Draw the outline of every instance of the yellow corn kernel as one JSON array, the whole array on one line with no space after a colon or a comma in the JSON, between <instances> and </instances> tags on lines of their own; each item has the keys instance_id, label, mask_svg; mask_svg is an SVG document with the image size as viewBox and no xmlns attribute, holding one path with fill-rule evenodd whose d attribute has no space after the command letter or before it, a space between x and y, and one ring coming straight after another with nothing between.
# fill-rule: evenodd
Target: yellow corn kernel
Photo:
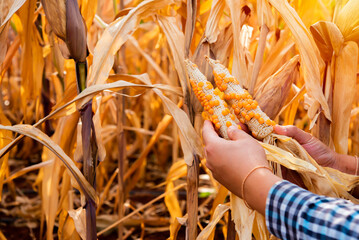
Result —
<instances>
[{"instance_id":1,"label":"yellow corn kernel","mask_svg":"<svg viewBox=\"0 0 359 240\"><path fill-rule=\"evenodd\" d=\"M217 88L214 90L214 94L216 95L219 95L221 91Z\"/></svg>"},{"instance_id":2,"label":"yellow corn kernel","mask_svg":"<svg viewBox=\"0 0 359 240\"><path fill-rule=\"evenodd\" d=\"M207 82L207 83L206 89L210 90L208 89L213 89L213 85L209 82Z\"/></svg>"},{"instance_id":3,"label":"yellow corn kernel","mask_svg":"<svg viewBox=\"0 0 359 240\"><path fill-rule=\"evenodd\" d=\"M227 127L229 127L233 124L231 122L227 121L226 124Z\"/></svg>"},{"instance_id":4,"label":"yellow corn kernel","mask_svg":"<svg viewBox=\"0 0 359 240\"><path fill-rule=\"evenodd\" d=\"M225 78L226 74L224 73L220 73L219 75L218 73L218 78L221 79Z\"/></svg>"},{"instance_id":5,"label":"yellow corn kernel","mask_svg":"<svg viewBox=\"0 0 359 240\"><path fill-rule=\"evenodd\" d=\"M204 85L204 83L203 82L199 82L198 85L199 87L203 87Z\"/></svg>"},{"instance_id":6,"label":"yellow corn kernel","mask_svg":"<svg viewBox=\"0 0 359 240\"><path fill-rule=\"evenodd\" d=\"M225 116L229 114L230 112L228 108L224 109L222 112L223 116Z\"/></svg>"}]
</instances>

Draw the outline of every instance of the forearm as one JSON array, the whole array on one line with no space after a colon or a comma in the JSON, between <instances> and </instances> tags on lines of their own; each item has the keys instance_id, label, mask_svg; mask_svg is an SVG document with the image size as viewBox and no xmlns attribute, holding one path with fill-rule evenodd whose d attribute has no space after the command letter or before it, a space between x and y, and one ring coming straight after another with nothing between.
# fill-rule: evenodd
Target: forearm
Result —
<instances>
[{"instance_id":1,"label":"forearm","mask_svg":"<svg viewBox=\"0 0 359 240\"><path fill-rule=\"evenodd\" d=\"M266 202L267 197L270 190L276 182L283 180L276 176L271 172L267 169L263 168L255 171L250 175L248 177L245 183L244 188L244 199L248 202L249 206L256 210L264 216L265 212Z\"/></svg>"}]
</instances>

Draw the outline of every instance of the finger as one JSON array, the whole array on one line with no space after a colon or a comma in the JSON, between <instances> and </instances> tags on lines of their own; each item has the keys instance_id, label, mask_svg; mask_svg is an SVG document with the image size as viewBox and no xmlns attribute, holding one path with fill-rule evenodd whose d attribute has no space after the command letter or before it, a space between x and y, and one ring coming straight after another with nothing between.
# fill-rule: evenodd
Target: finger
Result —
<instances>
[{"instance_id":1,"label":"finger","mask_svg":"<svg viewBox=\"0 0 359 240\"><path fill-rule=\"evenodd\" d=\"M228 135L231 140L237 140L242 138L248 136L244 131L240 130L236 127L234 126L230 126L228 129Z\"/></svg>"},{"instance_id":2,"label":"finger","mask_svg":"<svg viewBox=\"0 0 359 240\"><path fill-rule=\"evenodd\" d=\"M218 141L220 138L214 128L212 123L210 121L206 120L205 120L202 131L202 135L204 142L204 143L206 146L209 142Z\"/></svg>"},{"instance_id":3,"label":"finger","mask_svg":"<svg viewBox=\"0 0 359 240\"><path fill-rule=\"evenodd\" d=\"M248 128L244 123L243 125L240 121L239 124L242 130L248 134L250 134L250 132Z\"/></svg>"},{"instance_id":4,"label":"finger","mask_svg":"<svg viewBox=\"0 0 359 240\"><path fill-rule=\"evenodd\" d=\"M308 133L307 133L300 129L296 127L291 125L289 126L284 126L276 125L274 128L274 130L277 134L284 135L291 137L298 141L298 143L302 144L306 144L307 143L312 139L312 135Z\"/></svg>"}]
</instances>

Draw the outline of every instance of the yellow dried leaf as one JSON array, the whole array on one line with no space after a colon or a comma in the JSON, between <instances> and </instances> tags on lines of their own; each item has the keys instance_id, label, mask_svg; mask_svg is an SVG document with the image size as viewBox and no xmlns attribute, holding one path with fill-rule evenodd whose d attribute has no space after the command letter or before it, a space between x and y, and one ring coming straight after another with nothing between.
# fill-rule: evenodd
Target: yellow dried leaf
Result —
<instances>
[{"instance_id":1,"label":"yellow dried leaf","mask_svg":"<svg viewBox=\"0 0 359 240\"><path fill-rule=\"evenodd\" d=\"M336 152L344 154L347 154L348 148L348 144L350 116L353 102L356 92L356 88L358 57L358 45L354 42L347 42L344 46L339 53L335 63L335 80L333 94L333 113L332 132L332 136L335 147Z\"/></svg>"},{"instance_id":2,"label":"yellow dried leaf","mask_svg":"<svg viewBox=\"0 0 359 240\"><path fill-rule=\"evenodd\" d=\"M223 216L230 208L228 205L219 204L216 208L214 212L212 220L208 223L208 224L201 232L196 239L197 240L207 240L211 234L214 229L216 225L221 219Z\"/></svg>"},{"instance_id":3,"label":"yellow dried leaf","mask_svg":"<svg viewBox=\"0 0 359 240\"><path fill-rule=\"evenodd\" d=\"M91 26L97 10L98 0L82 0L81 5L81 14L83 17L85 21L87 29L90 29Z\"/></svg>"},{"instance_id":4,"label":"yellow dried leaf","mask_svg":"<svg viewBox=\"0 0 359 240\"><path fill-rule=\"evenodd\" d=\"M4 181L3 181L5 177L7 172L9 171L8 166L8 160L9 154L6 154L4 157L0 158L0 202L2 198L2 192ZM6 131L0 131L0 149L4 147L11 142L12 136L12 135L10 132ZM6 125L11 125L10 121L7 119L3 112L1 106L0 108L0 123Z\"/></svg>"},{"instance_id":5,"label":"yellow dried leaf","mask_svg":"<svg viewBox=\"0 0 359 240\"><path fill-rule=\"evenodd\" d=\"M208 43L215 43L217 40L218 36L220 33L219 25L221 17L222 17L225 5L225 1L223 0L213 0L209 18L206 24L205 32L204 34Z\"/></svg>"},{"instance_id":6,"label":"yellow dried leaf","mask_svg":"<svg viewBox=\"0 0 359 240\"><path fill-rule=\"evenodd\" d=\"M185 40L183 32L179 28L176 23L175 18L171 17L164 17L158 14L157 18L160 26L162 30L165 34L168 44L172 53L172 57L174 62L174 65L178 74L182 89L184 95L186 95L187 87L188 86L186 74L186 68L184 64L185 56L184 50L185 48Z\"/></svg>"},{"instance_id":7,"label":"yellow dried leaf","mask_svg":"<svg viewBox=\"0 0 359 240\"><path fill-rule=\"evenodd\" d=\"M52 151L55 155L61 159L66 167L71 173L78 183L81 189L88 199L90 199L96 203L97 201L97 197L96 192L90 184L86 180L80 171L73 162L57 144L45 134L38 129L30 125L21 124L23 125L19 125L9 126L0 125L0 129L12 131L29 137L39 142L45 146Z\"/></svg>"},{"instance_id":8,"label":"yellow dried leaf","mask_svg":"<svg viewBox=\"0 0 359 240\"><path fill-rule=\"evenodd\" d=\"M321 82L321 72L323 69L324 65L319 52L312 37L300 18L293 8L289 4L286 0L269 0L270 4L278 11L283 19L290 29L298 46L301 59L301 66L302 68L308 96L313 99L314 103L308 108L308 115L310 119L314 118L320 107L322 108L326 118L331 121L330 110L322 91Z\"/></svg>"},{"instance_id":9,"label":"yellow dried leaf","mask_svg":"<svg viewBox=\"0 0 359 240\"><path fill-rule=\"evenodd\" d=\"M310 30L317 45L322 57L324 61L330 61L332 57L334 51L336 55L338 55L343 43L344 43L344 38L342 34L338 28L334 23L330 22L327 22L321 21L316 23L310 27Z\"/></svg>"},{"instance_id":10,"label":"yellow dried leaf","mask_svg":"<svg viewBox=\"0 0 359 240\"><path fill-rule=\"evenodd\" d=\"M76 210L69 210L68 212L69 216L73 219L76 230L79 235L80 235L82 239L86 239L86 210L83 208L81 207Z\"/></svg>"},{"instance_id":11,"label":"yellow dried leaf","mask_svg":"<svg viewBox=\"0 0 359 240\"><path fill-rule=\"evenodd\" d=\"M193 161L193 156L196 155L203 156L203 149L201 139L198 135L185 112L182 110L174 103L168 98L163 95L162 92L155 88L154 91L162 100L165 107L168 111L173 117L176 123L179 128L180 132L181 145L184 153L185 162L190 166L192 165Z\"/></svg>"},{"instance_id":12,"label":"yellow dried leaf","mask_svg":"<svg viewBox=\"0 0 359 240\"><path fill-rule=\"evenodd\" d=\"M358 42L359 38L358 39L359 31L359 1L355 0L350 0L344 5L346 6L342 7L337 16L334 22L338 27L341 31L346 41L350 41L350 40Z\"/></svg>"},{"instance_id":13,"label":"yellow dried leaf","mask_svg":"<svg viewBox=\"0 0 359 240\"><path fill-rule=\"evenodd\" d=\"M101 84L105 82L109 74L114 62L114 55L133 33L142 19L155 14L156 11L176 2L176 0L147 0L142 2L136 7L131 10L126 16L111 23L105 31L97 43L94 52L93 64L90 69L88 77L88 86L97 84Z\"/></svg>"},{"instance_id":14,"label":"yellow dried leaf","mask_svg":"<svg viewBox=\"0 0 359 240\"><path fill-rule=\"evenodd\" d=\"M241 31L243 22L241 11L241 1L235 0L225 0L229 8L231 13L232 27L234 41L232 74L240 83L243 87L248 87L250 80L246 62L245 55L244 47L239 41L241 35Z\"/></svg>"}]
</instances>

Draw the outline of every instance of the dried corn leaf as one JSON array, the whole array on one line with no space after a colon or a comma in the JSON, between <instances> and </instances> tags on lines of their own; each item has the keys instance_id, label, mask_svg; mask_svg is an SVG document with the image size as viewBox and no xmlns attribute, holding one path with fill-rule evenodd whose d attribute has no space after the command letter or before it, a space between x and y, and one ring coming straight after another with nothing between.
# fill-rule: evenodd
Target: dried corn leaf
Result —
<instances>
[{"instance_id":1,"label":"dried corn leaf","mask_svg":"<svg viewBox=\"0 0 359 240\"><path fill-rule=\"evenodd\" d=\"M220 33L219 25L221 17L222 17L225 6L225 1L223 0L213 0L209 18L206 24L205 33L204 32L205 37L209 44L210 43L215 43L217 40L218 36Z\"/></svg>"},{"instance_id":2,"label":"dried corn leaf","mask_svg":"<svg viewBox=\"0 0 359 240\"><path fill-rule=\"evenodd\" d=\"M332 57L334 51L335 55L338 55L343 43L344 43L344 38L337 26L334 23L321 21L316 23L310 27L310 30L317 45L322 57L324 61L330 61Z\"/></svg>"},{"instance_id":3,"label":"dried corn leaf","mask_svg":"<svg viewBox=\"0 0 359 240\"><path fill-rule=\"evenodd\" d=\"M120 80L112 83L100 84L88 87L73 99L55 110L48 116L41 120L42 121L50 117L55 118L66 115L69 115L76 111L75 104L74 106L75 102L77 109L81 109L85 104L99 93L105 90L118 90L129 87L132 88L157 88L163 90L167 90L175 94L180 95L176 89L167 85L156 84L150 85L136 84Z\"/></svg>"},{"instance_id":4,"label":"dried corn leaf","mask_svg":"<svg viewBox=\"0 0 359 240\"><path fill-rule=\"evenodd\" d=\"M298 69L299 57L295 56L288 62L284 65L274 74L265 81L263 83L258 89L255 94L255 98L258 102L262 110L272 119L274 119L282 108L288 95L291 88L293 82L299 73Z\"/></svg>"},{"instance_id":5,"label":"dried corn leaf","mask_svg":"<svg viewBox=\"0 0 359 240\"><path fill-rule=\"evenodd\" d=\"M279 40L274 43L271 47L271 51L269 51L265 61L260 70L256 86L258 87L259 86L268 78L280 68L289 52L294 48L294 43L292 39L290 37L290 31L286 28L280 32L280 36Z\"/></svg>"},{"instance_id":6,"label":"dried corn leaf","mask_svg":"<svg viewBox=\"0 0 359 240\"><path fill-rule=\"evenodd\" d=\"M0 67L2 67L3 60L4 60L7 49L7 40L8 33L9 23L8 23L12 16L26 1L27 0L2 0L0 3L0 14L1 12L0 21Z\"/></svg>"},{"instance_id":7,"label":"dried corn leaf","mask_svg":"<svg viewBox=\"0 0 359 240\"><path fill-rule=\"evenodd\" d=\"M45 146L52 151L55 155L61 159L63 163L66 167L71 173L78 183L81 189L88 199L90 199L96 203L97 199L96 191L92 187L86 180L80 171L73 162L57 144L45 134L38 129L30 125L20 125L8 126L0 125L0 129L12 131L29 137L39 142Z\"/></svg>"},{"instance_id":8,"label":"dried corn leaf","mask_svg":"<svg viewBox=\"0 0 359 240\"><path fill-rule=\"evenodd\" d=\"M1 13L2 15L0 18L0 32L2 32L3 28L8 21L9 21L12 16L26 1L27 0L17 0L11 1L5 0L7 1L1 1L0 6ZM4 17L5 16L7 17Z\"/></svg>"},{"instance_id":9,"label":"dried corn leaf","mask_svg":"<svg viewBox=\"0 0 359 240\"><path fill-rule=\"evenodd\" d=\"M97 10L98 0L82 0L81 3L81 14L83 17L85 21L87 29L90 29L91 26Z\"/></svg>"},{"instance_id":10,"label":"dried corn leaf","mask_svg":"<svg viewBox=\"0 0 359 240\"><path fill-rule=\"evenodd\" d=\"M242 238L240 239L251 239L254 220L255 215L255 211L250 209L245 206L244 200L231 193L231 201L232 219L234 221L237 234Z\"/></svg>"},{"instance_id":11,"label":"dried corn leaf","mask_svg":"<svg viewBox=\"0 0 359 240\"><path fill-rule=\"evenodd\" d=\"M59 223L58 238L61 239L70 240L68 239L75 240L81 240L81 238L77 232L76 231L75 224L73 218L69 217L68 218L68 214L66 211L62 211L59 219Z\"/></svg>"},{"instance_id":12,"label":"dried corn leaf","mask_svg":"<svg viewBox=\"0 0 359 240\"><path fill-rule=\"evenodd\" d=\"M172 191L174 187L174 181L179 178L186 176L187 171L187 167L186 163L182 160L183 161L178 161L176 162L172 165L166 178L167 185L166 186L166 193L168 190L168 194L165 196L164 200L171 217L171 224L170 229L175 227L171 225L175 224L175 219L178 217L182 217L182 211L179 204L178 199L176 194Z\"/></svg>"},{"instance_id":13,"label":"dried corn leaf","mask_svg":"<svg viewBox=\"0 0 359 240\"><path fill-rule=\"evenodd\" d=\"M187 0L187 13L186 17L185 34L185 54L186 58L188 58L190 50L191 42L192 42L193 34L195 29L197 10L197 0Z\"/></svg>"},{"instance_id":14,"label":"dried corn leaf","mask_svg":"<svg viewBox=\"0 0 359 240\"><path fill-rule=\"evenodd\" d=\"M201 232L196 239L197 240L207 240L213 231L216 225L221 219L223 216L230 208L228 205L219 204L216 208L213 215L211 216L213 217L211 221L209 223Z\"/></svg>"},{"instance_id":15,"label":"dried corn leaf","mask_svg":"<svg viewBox=\"0 0 359 240\"><path fill-rule=\"evenodd\" d=\"M200 137L198 135L185 112L179 108L176 104L162 94L162 92L155 88L154 91L162 100L164 105L169 112L173 117L176 123L179 128L180 132L181 145L184 153L184 158L187 165L191 166L193 162L193 155L195 154L203 157L203 149Z\"/></svg>"},{"instance_id":16,"label":"dried corn leaf","mask_svg":"<svg viewBox=\"0 0 359 240\"><path fill-rule=\"evenodd\" d=\"M175 3L177 0L147 0L142 2L136 7L131 10L126 16L111 23L105 31L97 43L94 52L93 64L90 69L88 79L88 86L99 84L103 84L106 80L114 63L114 55L128 39L136 29L141 19L154 15L156 11Z\"/></svg>"},{"instance_id":17,"label":"dried corn leaf","mask_svg":"<svg viewBox=\"0 0 359 240\"><path fill-rule=\"evenodd\" d=\"M235 39L233 48L233 58L232 75L239 81L242 86L247 87L249 86L249 76L245 57L245 53L244 48L239 40L241 37L240 33L243 25L242 12L240 12L242 8L241 1L235 0L225 0L230 10L231 14L232 25L233 37Z\"/></svg>"},{"instance_id":18,"label":"dried corn leaf","mask_svg":"<svg viewBox=\"0 0 359 240\"><path fill-rule=\"evenodd\" d=\"M338 27L341 31L346 41L355 41L359 44L359 1L355 0L349 0L345 5L339 12L337 16L334 21L334 22Z\"/></svg>"},{"instance_id":19,"label":"dried corn leaf","mask_svg":"<svg viewBox=\"0 0 359 240\"><path fill-rule=\"evenodd\" d=\"M313 99L313 104L309 106L308 113L309 118L313 119L321 107L327 119L331 120L330 110L322 91L321 84L321 73L324 65L314 41L309 32L295 11L286 0L269 0L270 4L277 10L290 29L293 35L299 50L301 59L301 64L303 71L308 96Z\"/></svg>"},{"instance_id":20,"label":"dried corn leaf","mask_svg":"<svg viewBox=\"0 0 359 240\"><path fill-rule=\"evenodd\" d=\"M267 0L257 0L257 11L258 25L260 26L265 25L269 28L270 28L274 27L275 19L271 10L271 8Z\"/></svg>"},{"instance_id":21,"label":"dried corn leaf","mask_svg":"<svg viewBox=\"0 0 359 240\"><path fill-rule=\"evenodd\" d=\"M8 160L9 154L7 154L1 158L0 159L0 202L2 198L2 192L4 181L3 181L5 177L7 172L9 171L8 166ZM6 131L0 131L0 148L2 148L11 142L12 138L12 134L10 132ZM11 125L9 121L4 114L1 107L0 108L0 123L6 125Z\"/></svg>"},{"instance_id":22,"label":"dried corn leaf","mask_svg":"<svg viewBox=\"0 0 359 240\"><path fill-rule=\"evenodd\" d=\"M171 51L174 64L176 70L179 78L184 96L186 95L188 90L187 88L188 84L187 81L186 68L184 64L185 56L184 49L185 45L185 39L183 33L177 25L174 17L165 17L158 15L157 17L159 25L164 33Z\"/></svg>"},{"instance_id":23,"label":"dried corn leaf","mask_svg":"<svg viewBox=\"0 0 359 240\"><path fill-rule=\"evenodd\" d=\"M69 210L68 212L69 216L73 219L77 233L81 236L82 239L86 239L86 210L83 208L81 207L76 210Z\"/></svg>"},{"instance_id":24,"label":"dried corn leaf","mask_svg":"<svg viewBox=\"0 0 359 240\"><path fill-rule=\"evenodd\" d=\"M266 152L268 160L279 164L289 169L297 171L300 175L304 183L308 190L317 194L348 199L355 203L359 203L359 201L349 194L348 192L351 188L359 183L359 177L357 176L341 173L338 172L340 171L330 170L331 175L312 158L297 141L288 137L274 134L272 134L273 145L265 143L260 143Z\"/></svg>"},{"instance_id":25,"label":"dried corn leaf","mask_svg":"<svg viewBox=\"0 0 359 240\"><path fill-rule=\"evenodd\" d=\"M333 111L332 134L333 140L335 147L336 152L344 154L347 154L348 149L348 145L349 127L351 110L353 102L356 92L357 69L358 63L358 45L354 42L347 42L344 46L339 53L335 63L335 80L333 94Z\"/></svg>"},{"instance_id":26,"label":"dried corn leaf","mask_svg":"<svg viewBox=\"0 0 359 240\"><path fill-rule=\"evenodd\" d=\"M41 2L43 6L45 13L47 17L47 21L51 24L52 29L56 35L58 37L65 41L66 37L66 2L68 1L62 0L42 0Z\"/></svg>"},{"instance_id":27,"label":"dried corn leaf","mask_svg":"<svg viewBox=\"0 0 359 240\"><path fill-rule=\"evenodd\" d=\"M20 36L23 49L22 55L21 74L22 78L21 85L21 93L22 109L24 113L25 122L29 122L31 118L30 114L33 114L32 110L29 106L27 101L32 100L40 101L41 92L42 84L42 74L44 66L44 62L42 48L38 38L38 35L36 27L33 23L35 16L36 0L28 0L19 10L19 14L22 24L24 30ZM25 59L32 59L32 61L28 61Z\"/></svg>"},{"instance_id":28,"label":"dried corn leaf","mask_svg":"<svg viewBox=\"0 0 359 240\"><path fill-rule=\"evenodd\" d=\"M15 179L31 171L37 170L47 166L53 164L54 160L47 160L49 161L42 162L32 165L28 167L26 167L17 171L9 176L9 177L5 179L3 183L6 183ZM8 131L3 131L6 132Z\"/></svg>"}]
</instances>

